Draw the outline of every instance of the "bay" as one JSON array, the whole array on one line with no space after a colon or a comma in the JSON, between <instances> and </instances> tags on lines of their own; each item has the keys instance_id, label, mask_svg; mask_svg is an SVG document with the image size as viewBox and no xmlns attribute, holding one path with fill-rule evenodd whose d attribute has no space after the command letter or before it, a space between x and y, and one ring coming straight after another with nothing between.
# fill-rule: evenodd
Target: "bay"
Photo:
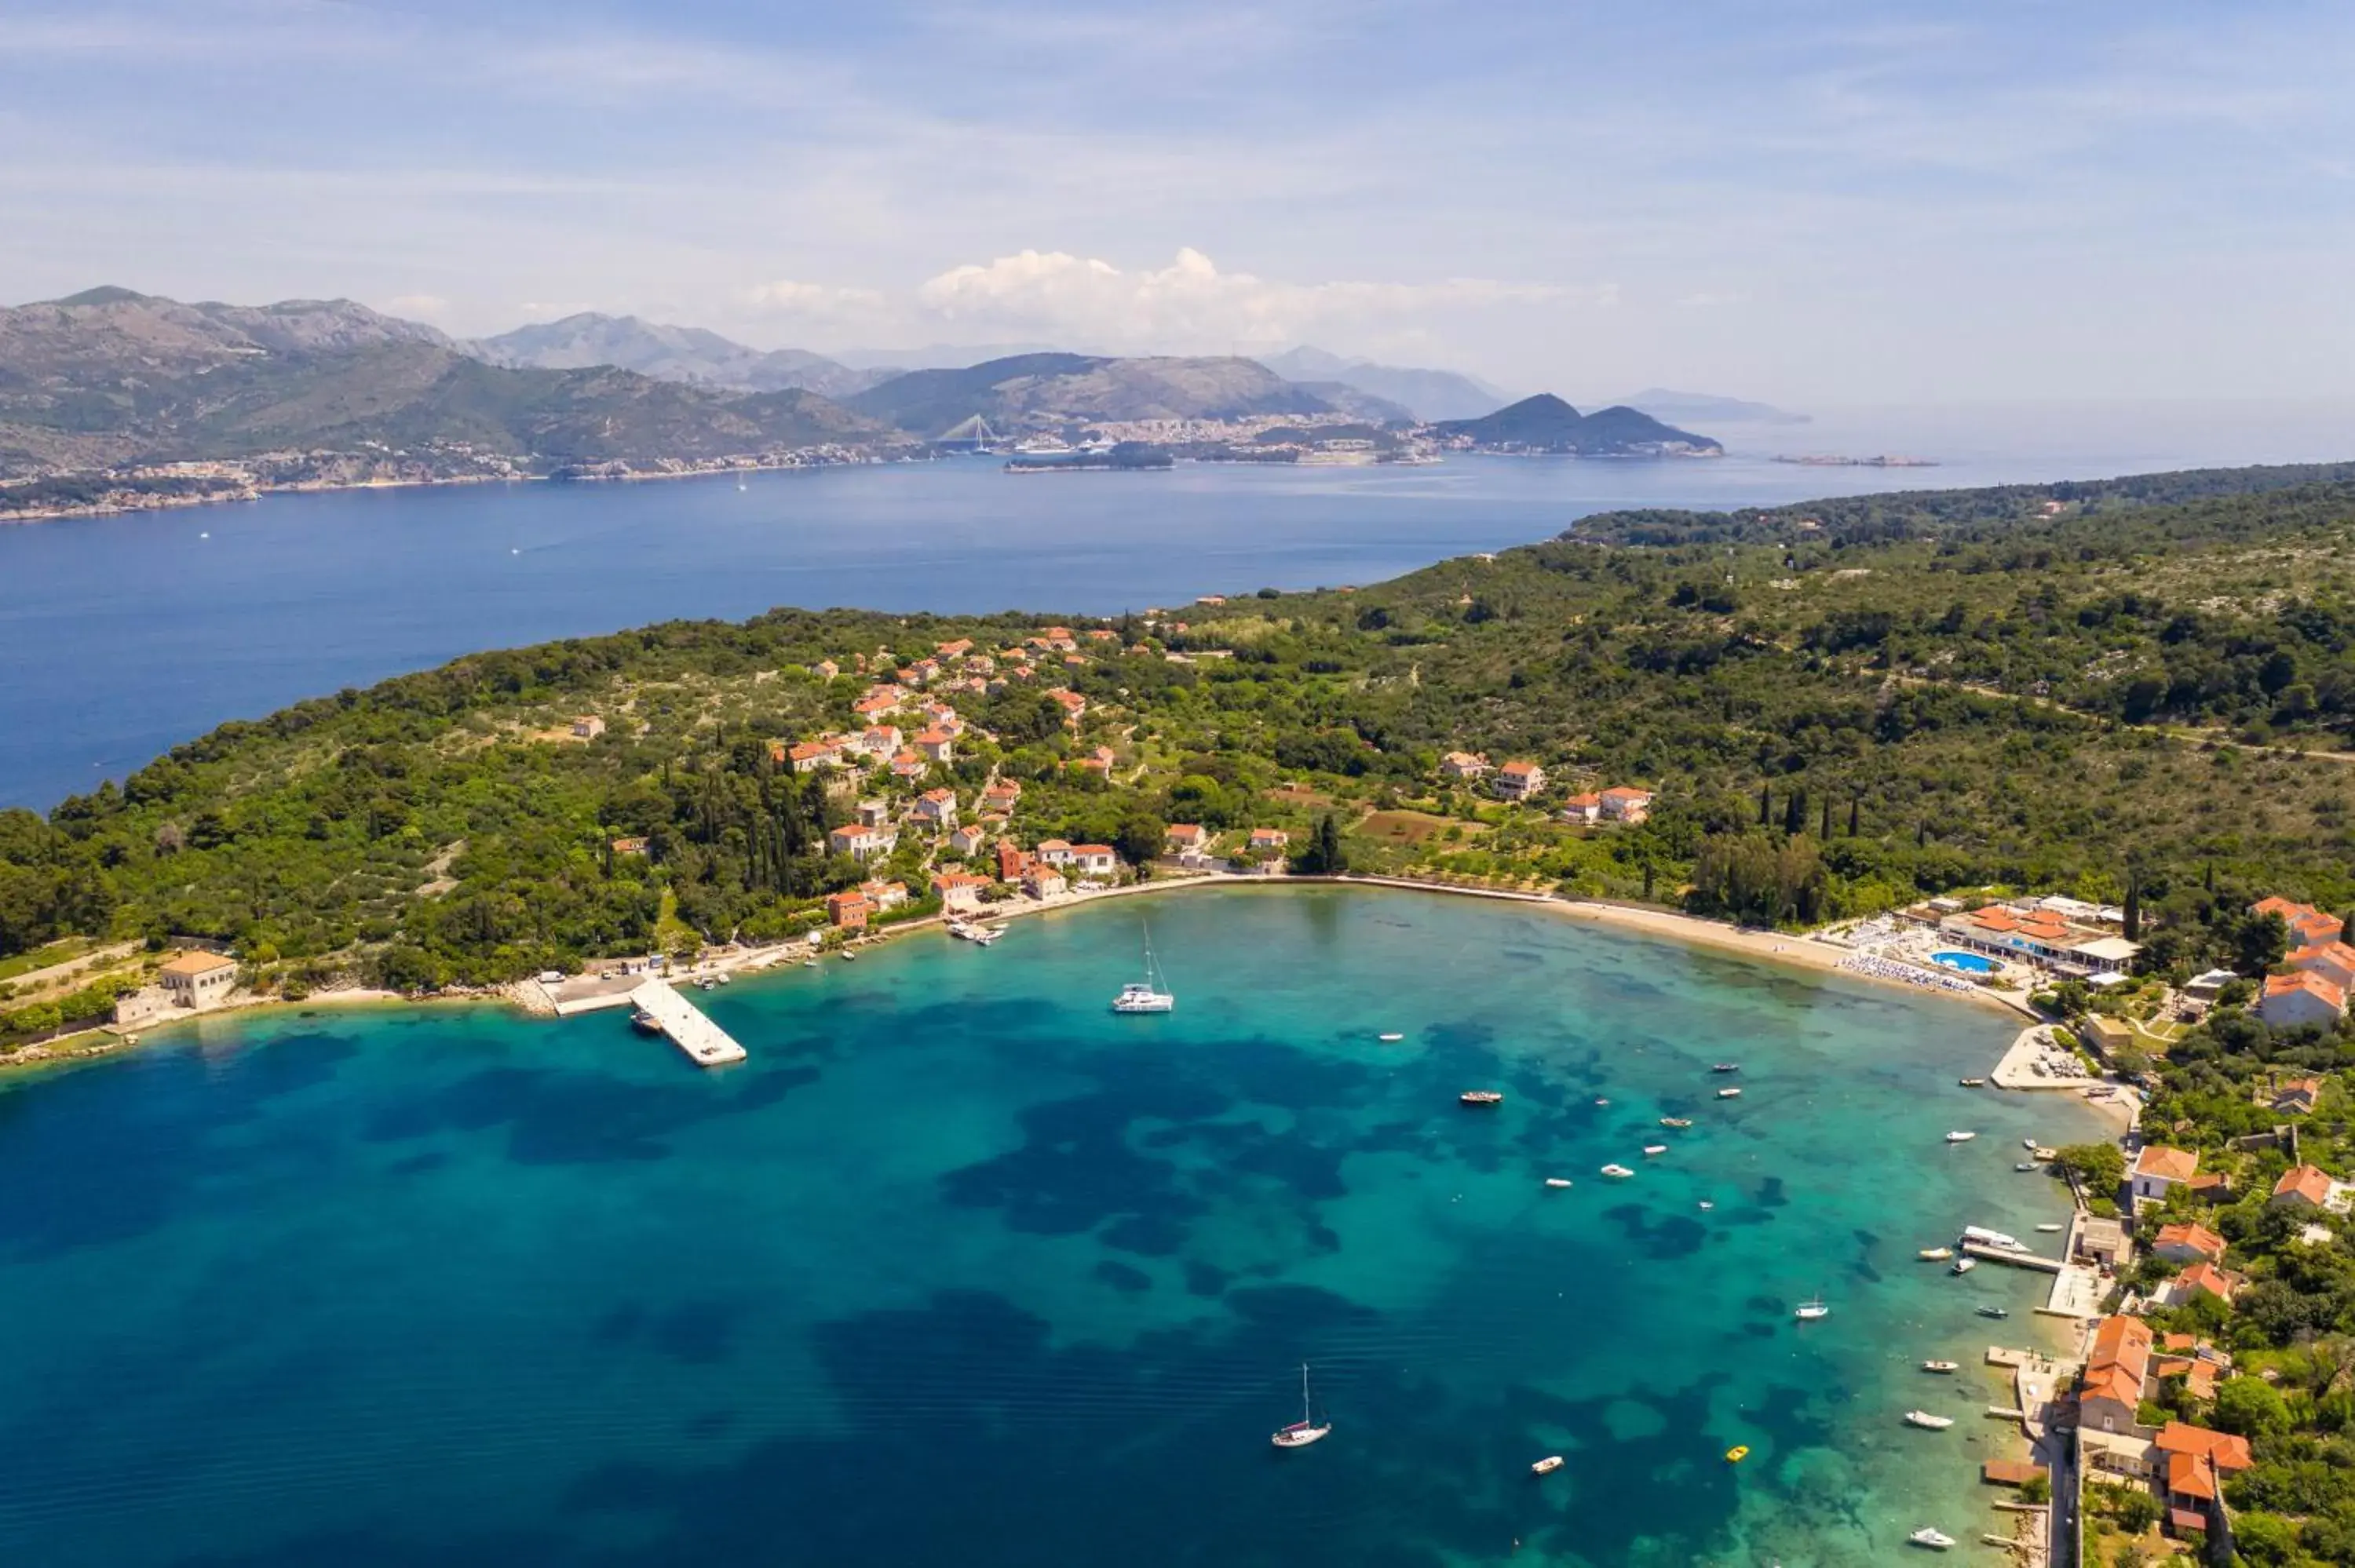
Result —
<instances>
[{"instance_id":1,"label":"bay","mask_svg":"<svg viewBox=\"0 0 2355 1568\"><path fill-rule=\"evenodd\" d=\"M1989 1266L1959 1280L1913 1254L1975 1222L2025 1234L2066 1212L2059 1186L2010 1170L2020 1139L2094 1137L2091 1113L2065 1099L1962 1091L2011 1033L1989 1010L1572 924L1529 906L1375 890L1262 888L1166 895L1021 921L990 950L919 934L850 963L742 981L699 999L751 1052L743 1067L703 1074L613 1014L541 1023L485 1007L321 1009L197 1021L128 1057L16 1082L0 1094L0 1554L56 1568L808 1563L1457 1563L1508 1556L1561 1563L1887 1563L1924 1522L1967 1540L1995 1519L1975 1470L2003 1433L1977 1409L2005 1397L1979 1351L2035 1336L2041 1277ZM1179 1005L1165 1018L1112 1016L1147 920ZM1336 1427L1322 1445L1280 1454L1266 1434L1295 1417L1303 1361ZM1944 1434L1901 1425L1913 1404L1958 1417ZM1715 1099L1724 1058L1741 1062L1742 1099ZM1507 1092L1493 1112L1457 1107L1468 1087ZM1832 1316L1800 1325L1792 1306L1820 1291ZM1965 1363L1952 1379L1913 1370L1931 1355Z\"/></svg>"},{"instance_id":2,"label":"bay","mask_svg":"<svg viewBox=\"0 0 2355 1568\"><path fill-rule=\"evenodd\" d=\"M2105 475L2215 463L2298 461L2345 455L2339 415L2260 406L2238 410L1875 411L1791 429L1729 432L1725 460L1663 462L1462 458L1432 469L1282 469L1187 465L1168 473L1009 476L976 461L615 485L528 484L271 496L257 503L0 528L0 805L47 806L127 772L218 724L493 647L606 632L671 618L742 618L779 605L968 612L1017 609L1097 615L1189 601L1197 594L1376 582L1447 556L1544 539L1593 512L1625 507L1721 507L1884 491ZM1907 470L1807 468L1770 461L1793 450L1931 452L1944 466Z\"/></svg>"}]
</instances>

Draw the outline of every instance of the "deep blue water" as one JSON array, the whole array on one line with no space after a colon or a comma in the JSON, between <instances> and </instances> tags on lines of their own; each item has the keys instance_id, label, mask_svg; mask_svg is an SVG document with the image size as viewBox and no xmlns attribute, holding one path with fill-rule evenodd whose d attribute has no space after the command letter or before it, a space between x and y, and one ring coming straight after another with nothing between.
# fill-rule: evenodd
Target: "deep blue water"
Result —
<instances>
[{"instance_id":1,"label":"deep blue water","mask_svg":"<svg viewBox=\"0 0 2355 1568\"><path fill-rule=\"evenodd\" d=\"M1958 1280L1912 1254L1974 1221L2023 1232L2064 1212L2053 1183L2010 1171L2019 1138L2085 1136L2086 1113L2065 1100L1961 1091L2009 1037L2003 1020L1969 1005L1760 967L1476 901L1360 890L1190 892L1024 922L990 951L929 937L702 998L752 1053L744 1067L703 1074L613 1014L542 1024L486 1009L378 1010L209 1021L125 1058L14 1084L0 1097L0 1559L52 1568L861 1563L1435 1564L1522 1558L1549 1563L1890 1563L1923 1522L1967 1539L1991 1518L1975 1467L1999 1440L1980 1347L2031 1335L2038 1279L1991 1266ZM1109 1015L1147 912L1180 1008L1165 1019ZM1305 1359L1337 1431L1314 1449L1273 1452ZM1913 1404L1967 1417L1945 1434L1900 1425ZM1720 1102L1710 1062L1738 1057L1745 1097ZM1833 1317L1799 1326L1792 1304L1820 1290ZM1473 1086L1508 1091L1492 1113L1455 1105ZM1951 1380L1913 1370L1933 1354L1967 1364ZM2013 1306L2003 1329L1971 1315L1981 1300Z\"/></svg>"},{"instance_id":2,"label":"deep blue water","mask_svg":"<svg viewBox=\"0 0 2355 1568\"><path fill-rule=\"evenodd\" d=\"M216 724L492 647L615 630L667 618L741 618L778 605L967 611L1015 609L1105 614L1217 593L1378 581L1451 556L1543 539L1592 512L1628 506L1729 506L1902 488L2106 475L2201 463L2344 457L2343 421L2213 414L2179 426L2146 410L2099 418L2080 408L2000 422L1884 415L1744 436L1729 432L1733 456L1708 463L1468 460L1417 470L1183 468L1169 473L1012 477L982 461L801 473L608 486L528 485L271 497L256 504L0 528L0 804L41 806L123 774ZM1906 471L1809 469L1764 461L1793 450L1934 452L1945 467Z\"/></svg>"}]
</instances>

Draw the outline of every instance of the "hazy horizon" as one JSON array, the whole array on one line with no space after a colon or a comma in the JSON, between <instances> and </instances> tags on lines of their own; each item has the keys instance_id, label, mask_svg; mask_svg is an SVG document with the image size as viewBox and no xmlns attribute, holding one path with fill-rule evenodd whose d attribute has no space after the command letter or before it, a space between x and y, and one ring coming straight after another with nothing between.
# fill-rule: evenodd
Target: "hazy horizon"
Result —
<instances>
[{"instance_id":1,"label":"hazy horizon","mask_svg":"<svg viewBox=\"0 0 2355 1568\"><path fill-rule=\"evenodd\" d=\"M2227 14L2179 3L2121 11L1937 4L1891 16L1850 0L1771 15L1721 3L1659 19L1584 7L1497 7L1473 23L1413 6L1210 5L1173 13L1041 0L987 11L908 3L802 14L737 5L471 7L213 0L69 7L39 0L0 20L0 299L56 298L108 280L186 300L347 296L473 337L584 309L708 327L757 346L835 350L1048 339L1178 353L1263 352L1298 342L1390 364L1454 367L1508 387L1695 387L1792 405L2040 397L2355 397L2355 315L2341 305L2355 116L2337 79L2355 16L2314 3Z\"/></svg>"}]
</instances>

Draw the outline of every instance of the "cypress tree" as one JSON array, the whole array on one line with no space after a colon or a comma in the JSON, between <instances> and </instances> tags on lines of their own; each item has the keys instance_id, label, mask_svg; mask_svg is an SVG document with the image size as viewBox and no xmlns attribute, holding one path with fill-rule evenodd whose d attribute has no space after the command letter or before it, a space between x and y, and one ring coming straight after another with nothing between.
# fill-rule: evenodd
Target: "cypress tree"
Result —
<instances>
[{"instance_id":1,"label":"cypress tree","mask_svg":"<svg viewBox=\"0 0 2355 1568\"><path fill-rule=\"evenodd\" d=\"M1759 800L1759 825L1764 826L1769 825L1771 821L1771 784L1762 784Z\"/></svg>"},{"instance_id":2,"label":"cypress tree","mask_svg":"<svg viewBox=\"0 0 2355 1568\"><path fill-rule=\"evenodd\" d=\"M1785 815L1784 829L1786 835L1795 836L1804 832L1807 820L1806 792L1804 786L1794 789L1788 800Z\"/></svg>"},{"instance_id":3,"label":"cypress tree","mask_svg":"<svg viewBox=\"0 0 2355 1568\"><path fill-rule=\"evenodd\" d=\"M2140 916L2139 906L2140 890L2138 878L2130 869L2122 908L2122 929L2125 939L2131 941L2138 939Z\"/></svg>"},{"instance_id":4,"label":"cypress tree","mask_svg":"<svg viewBox=\"0 0 2355 1568\"><path fill-rule=\"evenodd\" d=\"M1833 803L1828 795L1822 802L1820 817L1819 839L1826 842L1829 842L1833 830Z\"/></svg>"},{"instance_id":5,"label":"cypress tree","mask_svg":"<svg viewBox=\"0 0 2355 1568\"><path fill-rule=\"evenodd\" d=\"M1852 796L1848 819L1847 836L1852 839L1859 834L1860 797Z\"/></svg>"}]
</instances>

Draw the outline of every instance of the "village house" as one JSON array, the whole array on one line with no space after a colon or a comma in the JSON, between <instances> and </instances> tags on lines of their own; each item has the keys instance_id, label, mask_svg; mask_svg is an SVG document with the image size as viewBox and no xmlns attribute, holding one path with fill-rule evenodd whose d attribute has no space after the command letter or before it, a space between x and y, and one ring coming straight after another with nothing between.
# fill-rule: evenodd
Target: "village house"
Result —
<instances>
[{"instance_id":1,"label":"village house","mask_svg":"<svg viewBox=\"0 0 2355 1568\"><path fill-rule=\"evenodd\" d=\"M931 885L934 894L941 898L944 908L950 910L967 910L980 906L982 890L990 885L993 879L979 874L959 872L941 872L933 874Z\"/></svg>"},{"instance_id":2,"label":"village house","mask_svg":"<svg viewBox=\"0 0 2355 1568\"><path fill-rule=\"evenodd\" d=\"M1015 885L1030 868L1031 857L1010 842L1002 839L996 844L998 880Z\"/></svg>"},{"instance_id":3,"label":"village house","mask_svg":"<svg viewBox=\"0 0 2355 1568\"><path fill-rule=\"evenodd\" d=\"M1620 786L1604 789L1600 796L1603 813L1605 820L1620 821L1631 824L1640 823L1646 820L1654 797L1650 791L1630 787Z\"/></svg>"},{"instance_id":4,"label":"village house","mask_svg":"<svg viewBox=\"0 0 2355 1568\"><path fill-rule=\"evenodd\" d=\"M949 641L939 642L935 647L935 654L940 658L945 660L960 658L972 652L975 643L969 639L959 639Z\"/></svg>"},{"instance_id":5,"label":"village house","mask_svg":"<svg viewBox=\"0 0 2355 1568\"><path fill-rule=\"evenodd\" d=\"M1043 840L1036 848L1035 858L1038 863L1060 869L1067 867L1072 863L1073 851L1069 842L1059 839Z\"/></svg>"},{"instance_id":6,"label":"village house","mask_svg":"<svg viewBox=\"0 0 2355 1568\"><path fill-rule=\"evenodd\" d=\"M1010 812L1018 801L1023 789L1018 781L1002 779L992 782L982 790L980 797L981 805L986 809Z\"/></svg>"},{"instance_id":7,"label":"village house","mask_svg":"<svg viewBox=\"0 0 2355 1568\"><path fill-rule=\"evenodd\" d=\"M838 892L826 895L826 907L828 923L837 929L865 930L872 909L868 900L857 892Z\"/></svg>"},{"instance_id":8,"label":"village house","mask_svg":"<svg viewBox=\"0 0 2355 1568\"><path fill-rule=\"evenodd\" d=\"M2289 936L2288 947L2292 949L2339 941L2344 935L2342 919L2306 904L2298 903L2276 896L2270 896L2250 906L2250 913L2256 916L2277 915L2283 921Z\"/></svg>"},{"instance_id":9,"label":"village house","mask_svg":"<svg viewBox=\"0 0 2355 1568\"><path fill-rule=\"evenodd\" d=\"M2306 970L2265 976L2262 996L2254 1011L2269 1027L2283 1029L2311 1026L2326 1029L2334 1028L2347 1009L2347 991L2320 974Z\"/></svg>"},{"instance_id":10,"label":"village house","mask_svg":"<svg viewBox=\"0 0 2355 1568\"><path fill-rule=\"evenodd\" d=\"M2311 1115L2317 1107L2322 1088L2322 1080L2313 1077L2302 1077L2286 1081L2275 1088L2271 1102L2272 1109L2292 1114Z\"/></svg>"},{"instance_id":11,"label":"village house","mask_svg":"<svg viewBox=\"0 0 2355 1568\"><path fill-rule=\"evenodd\" d=\"M1086 711L1087 701L1082 695L1066 688L1055 688L1049 691L1047 695L1061 706L1064 712L1066 725L1076 726Z\"/></svg>"},{"instance_id":12,"label":"village house","mask_svg":"<svg viewBox=\"0 0 2355 1568\"><path fill-rule=\"evenodd\" d=\"M887 827L890 819L891 807L889 801L879 798L868 798L858 800L855 810L859 826L879 829Z\"/></svg>"},{"instance_id":13,"label":"village house","mask_svg":"<svg viewBox=\"0 0 2355 1568\"><path fill-rule=\"evenodd\" d=\"M927 773L932 766L922 754L911 748L900 750L893 756L889 768L894 778L906 781L919 780Z\"/></svg>"},{"instance_id":14,"label":"village house","mask_svg":"<svg viewBox=\"0 0 2355 1568\"><path fill-rule=\"evenodd\" d=\"M956 825L957 805L954 791L944 788L935 788L919 796L914 806L914 814L921 820L939 828L952 828Z\"/></svg>"},{"instance_id":15,"label":"village house","mask_svg":"<svg viewBox=\"0 0 2355 1568\"><path fill-rule=\"evenodd\" d=\"M2243 1285L2242 1277L2222 1268L2213 1263L2203 1260L2192 1265L2168 1283L2164 1296L2165 1303L2171 1307L2183 1305L2203 1291L2229 1303Z\"/></svg>"},{"instance_id":16,"label":"village house","mask_svg":"<svg viewBox=\"0 0 2355 1568\"><path fill-rule=\"evenodd\" d=\"M2290 951L2286 961L2295 970L2317 975L2329 981L2343 992L2355 985L2355 948L2340 939L2328 942L2311 944Z\"/></svg>"},{"instance_id":17,"label":"village house","mask_svg":"<svg viewBox=\"0 0 2355 1568\"><path fill-rule=\"evenodd\" d=\"M818 741L805 741L786 748L784 759L794 774L805 774L838 763L840 754L837 747Z\"/></svg>"},{"instance_id":18,"label":"village house","mask_svg":"<svg viewBox=\"0 0 2355 1568\"><path fill-rule=\"evenodd\" d=\"M947 841L950 853L969 858L980 849L986 836L984 830L978 824L968 824L959 827L951 832Z\"/></svg>"},{"instance_id":19,"label":"village house","mask_svg":"<svg viewBox=\"0 0 2355 1568\"><path fill-rule=\"evenodd\" d=\"M915 736L912 745L929 762L945 765L953 760L954 738L949 731L936 727L925 730Z\"/></svg>"},{"instance_id":20,"label":"village house","mask_svg":"<svg viewBox=\"0 0 2355 1568\"><path fill-rule=\"evenodd\" d=\"M2130 1258L2131 1247L2120 1219L2088 1214L2079 1222L2076 1234L2077 1252L2080 1256L2099 1266L2115 1269L2124 1266Z\"/></svg>"},{"instance_id":21,"label":"village house","mask_svg":"<svg viewBox=\"0 0 2355 1568\"><path fill-rule=\"evenodd\" d=\"M1116 874L1119 863L1115 852L1109 846L1099 844L1082 844L1071 847L1069 865L1084 877L1110 877Z\"/></svg>"},{"instance_id":22,"label":"village house","mask_svg":"<svg viewBox=\"0 0 2355 1568\"><path fill-rule=\"evenodd\" d=\"M2158 1457L2169 1526L2178 1531L2205 1531L2217 1502L2222 1478L2252 1467L2254 1459L2245 1438L2170 1420L2153 1439L2154 1454Z\"/></svg>"},{"instance_id":23,"label":"village house","mask_svg":"<svg viewBox=\"0 0 2355 1568\"><path fill-rule=\"evenodd\" d=\"M1511 760L1497 768L1491 785L1492 793L1498 799L1508 800L1524 800L1539 793L1544 787L1545 776L1541 768L1532 760Z\"/></svg>"},{"instance_id":24,"label":"village house","mask_svg":"<svg viewBox=\"0 0 2355 1568\"><path fill-rule=\"evenodd\" d=\"M1263 860L1283 855L1288 847L1289 836L1287 831L1270 828L1253 828L1249 836L1247 853L1250 859Z\"/></svg>"},{"instance_id":25,"label":"village house","mask_svg":"<svg viewBox=\"0 0 2355 1568\"><path fill-rule=\"evenodd\" d=\"M2113 1059L2117 1052L2133 1044L2136 1032L2124 1020L2090 1013L2074 1027L2079 1039L2105 1059Z\"/></svg>"},{"instance_id":26,"label":"village house","mask_svg":"<svg viewBox=\"0 0 2355 1568\"><path fill-rule=\"evenodd\" d=\"M876 879L862 883L856 891L867 900L873 910L881 912L900 906L909 901L909 889L902 882Z\"/></svg>"},{"instance_id":27,"label":"village house","mask_svg":"<svg viewBox=\"0 0 2355 1568\"><path fill-rule=\"evenodd\" d=\"M168 1000L176 1006L198 1010L225 999L233 989L239 967L235 959L192 948L176 954L161 964L157 974Z\"/></svg>"},{"instance_id":28,"label":"village house","mask_svg":"<svg viewBox=\"0 0 2355 1568\"><path fill-rule=\"evenodd\" d=\"M2095 1333L2079 1395L2080 1430L2134 1435L2153 1347L2152 1330L2141 1319L2122 1315L2105 1318Z\"/></svg>"},{"instance_id":29,"label":"village house","mask_svg":"<svg viewBox=\"0 0 2355 1568\"><path fill-rule=\"evenodd\" d=\"M2197 1171L2199 1158L2197 1153L2152 1143L2139 1152L2129 1174L2131 1198L2162 1202L2173 1183L2190 1181Z\"/></svg>"},{"instance_id":30,"label":"village house","mask_svg":"<svg viewBox=\"0 0 2355 1568\"><path fill-rule=\"evenodd\" d=\"M1211 837L1205 828L1198 824L1183 823L1169 825L1165 833L1165 847L1183 863L1190 865L1199 863L1206 858Z\"/></svg>"},{"instance_id":31,"label":"village house","mask_svg":"<svg viewBox=\"0 0 2355 1568\"><path fill-rule=\"evenodd\" d=\"M901 698L897 694L886 694L878 693L862 697L852 704L852 713L863 718L873 719L898 710Z\"/></svg>"},{"instance_id":32,"label":"village house","mask_svg":"<svg viewBox=\"0 0 2355 1568\"><path fill-rule=\"evenodd\" d=\"M811 673L821 680L832 680L840 674L840 666L834 661L826 658L810 666Z\"/></svg>"},{"instance_id":33,"label":"village house","mask_svg":"<svg viewBox=\"0 0 2355 1568\"><path fill-rule=\"evenodd\" d=\"M2178 1263L2209 1262L2220 1263L2228 1245L2222 1235L2196 1223L2166 1224L2160 1227L2151 1249L2156 1255Z\"/></svg>"},{"instance_id":34,"label":"village house","mask_svg":"<svg viewBox=\"0 0 2355 1568\"><path fill-rule=\"evenodd\" d=\"M1109 747L1099 746L1075 760L1072 766L1083 771L1092 772L1109 779L1115 758L1114 753Z\"/></svg>"},{"instance_id":35,"label":"village house","mask_svg":"<svg viewBox=\"0 0 2355 1568\"><path fill-rule=\"evenodd\" d=\"M1486 775L1490 770L1490 764L1484 755L1458 751L1449 753L1441 760L1440 770L1444 778L1457 781L1474 781Z\"/></svg>"},{"instance_id":36,"label":"village house","mask_svg":"<svg viewBox=\"0 0 2355 1568\"><path fill-rule=\"evenodd\" d=\"M927 685L942 673L942 667L936 660L925 659L917 662L900 673L902 683L922 688Z\"/></svg>"},{"instance_id":37,"label":"village house","mask_svg":"<svg viewBox=\"0 0 2355 1568\"><path fill-rule=\"evenodd\" d=\"M648 851L648 840L642 836L629 836L613 839L611 843L612 852L618 855L645 855Z\"/></svg>"},{"instance_id":38,"label":"village house","mask_svg":"<svg viewBox=\"0 0 2355 1568\"><path fill-rule=\"evenodd\" d=\"M859 732L850 743L853 747L874 758L889 758L900 750L901 735L897 726L887 725L874 725Z\"/></svg>"},{"instance_id":39,"label":"village house","mask_svg":"<svg viewBox=\"0 0 2355 1568\"><path fill-rule=\"evenodd\" d=\"M2339 1206L2341 1186L2318 1167L2301 1164L2285 1172L2274 1188L2269 1201L2273 1203L2320 1211Z\"/></svg>"},{"instance_id":40,"label":"village house","mask_svg":"<svg viewBox=\"0 0 2355 1568\"><path fill-rule=\"evenodd\" d=\"M1572 795L1565 802L1559 814L1562 821L1573 823L1593 824L1602 820L1604 807L1602 795L1598 792L1589 791Z\"/></svg>"},{"instance_id":41,"label":"village house","mask_svg":"<svg viewBox=\"0 0 2355 1568\"><path fill-rule=\"evenodd\" d=\"M1042 865L1033 867L1024 874L1021 885L1023 891L1031 897L1041 900L1062 895L1068 891L1068 880L1059 872Z\"/></svg>"},{"instance_id":42,"label":"village house","mask_svg":"<svg viewBox=\"0 0 2355 1568\"><path fill-rule=\"evenodd\" d=\"M885 829L858 825L848 825L831 830L827 838L829 853L852 856L863 860L888 853L893 846L896 838Z\"/></svg>"},{"instance_id":43,"label":"village house","mask_svg":"<svg viewBox=\"0 0 2355 1568\"><path fill-rule=\"evenodd\" d=\"M600 716L592 715L577 716L571 723L570 731L573 737L583 740L592 740L606 733L606 722Z\"/></svg>"}]
</instances>

